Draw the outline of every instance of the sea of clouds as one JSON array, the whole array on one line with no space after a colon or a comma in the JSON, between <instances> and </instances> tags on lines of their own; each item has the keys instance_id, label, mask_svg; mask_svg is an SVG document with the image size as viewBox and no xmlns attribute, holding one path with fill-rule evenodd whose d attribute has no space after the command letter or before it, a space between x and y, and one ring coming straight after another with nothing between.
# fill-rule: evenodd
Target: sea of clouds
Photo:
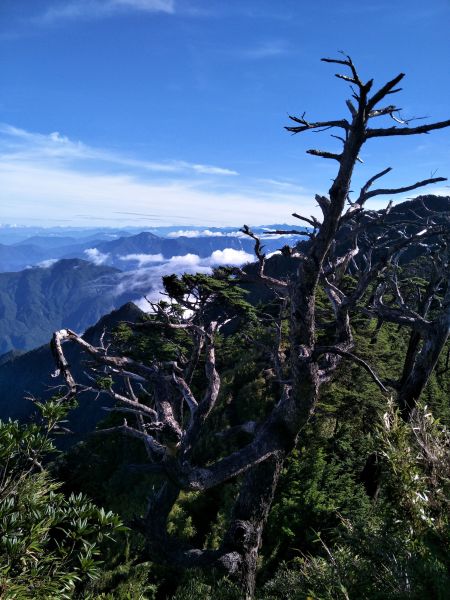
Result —
<instances>
[{"instance_id":1,"label":"sea of clouds","mask_svg":"<svg viewBox=\"0 0 450 600\"><path fill-rule=\"evenodd\" d=\"M121 259L136 262L136 269L118 274L118 282L114 291L115 296L120 296L134 292L137 298L135 302L142 310L149 310L149 305L145 298L155 301L161 297L162 283L162 277L170 274L197 273L210 274L213 268L221 265L234 266L241 266L254 260L254 256L244 251L229 248L222 250L215 250L208 258L202 258L195 254L188 254L181 256L175 256L169 259L164 259L161 254L151 255L139 254L122 256Z\"/></svg>"}]
</instances>

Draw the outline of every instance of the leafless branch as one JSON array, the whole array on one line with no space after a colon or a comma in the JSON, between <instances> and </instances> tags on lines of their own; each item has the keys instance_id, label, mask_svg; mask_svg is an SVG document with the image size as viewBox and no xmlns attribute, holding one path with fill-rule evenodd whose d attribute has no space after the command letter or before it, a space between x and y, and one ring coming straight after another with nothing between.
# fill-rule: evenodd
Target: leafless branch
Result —
<instances>
[{"instance_id":1,"label":"leafless branch","mask_svg":"<svg viewBox=\"0 0 450 600\"><path fill-rule=\"evenodd\" d=\"M321 224L314 216L308 217L303 216L298 214L299 213L292 213L292 217L293 216L298 219L306 222L309 224L315 229L319 228Z\"/></svg>"},{"instance_id":2,"label":"leafless branch","mask_svg":"<svg viewBox=\"0 0 450 600\"><path fill-rule=\"evenodd\" d=\"M394 136L409 135L426 134L433 130L441 129L450 126L450 120L435 123L414 127L407 127L399 128L395 126L388 128L373 129L369 128L366 131L366 139L377 137Z\"/></svg>"},{"instance_id":3,"label":"leafless branch","mask_svg":"<svg viewBox=\"0 0 450 600\"><path fill-rule=\"evenodd\" d=\"M255 255L258 261L258 271L257 278L268 285L281 289L287 288L287 283L280 279L273 278L265 274L264 269L265 268L266 256L264 252L262 251L263 247L258 236L255 235L247 225L244 225L241 231L246 235L254 240L255 244L254 249ZM241 271L241 275L248 280L251 278L248 275Z\"/></svg>"},{"instance_id":4,"label":"leafless branch","mask_svg":"<svg viewBox=\"0 0 450 600\"><path fill-rule=\"evenodd\" d=\"M317 357L323 354L329 353L338 355L348 359L354 362L365 369L371 376L380 389L385 393L389 393L387 389L379 377L368 363L359 357L350 352L341 349L335 346L318 346L315 351Z\"/></svg>"},{"instance_id":5,"label":"leafless branch","mask_svg":"<svg viewBox=\"0 0 450 600\"><path fill-rule=\"evenodd\" d=\"M125 419L122 425L109 428L95 430L95 435L108 435L118 433L126 435L145 442L149 444L152 448L153 452L160 455L164 455L166 451L165 447L160 444L151 436L134 428L129 426Z\"/></svg>"},{"instance_id":6,"label":"leafless branch","mask_svg":"<svg viewBox=\"0 0 450 600\"><path fill-rule=\"evenodd\" d=\"M222 439L227 439L239 433L254 434L258 424L254 421L247 421L247 422L234 426L222 431L216 433L215 437Z\"/></svg>"},{"instance_id":7,"label":"leafless branch","mask_svg":"<svg viewBox=\"0 0 450 600\"><path fill-rule=\"evenodd\" d=\"M394 90L396 85L403 79L405 75L404 73L401 73L389 81L383 86L370 98L367 104L367 109L370 113L373 109L383 98Z\"/></svg>"},{"instance_id":8,"label":"leafless branch","mask_svg":"<svg viewBox=\"0 0 450 600\"><path fill-rule=\"evenodd\" d=\"M331 152L314 149L308 149L310 150L306 150L306 153L311 155L320 157L328 159L332 159L337 161L340 162L342 158L342 154L331 153Z\"/></svg>"},{"instance_id":9,"label":"leafless branch","mask_svg":"<svg viewBox=\"0 0 450 600\"><path fill-rule=\"evenodd\" d=\"M316 130L320 129L337 127L339 128L348 129L349 125L348 121L344 119L336 121L310 122L306 121L304 114L299 118L288 114L289 119L301 125L297 126L286 126L285 129L295 134L310 130Z\"/></svg>"},{"instance_id":10,"label":"leafless branch","mask_svg":"<svg viewBox=\"0 0 450 600\"><path fill-rule=\"evenodd\" d=\"M369 199L375 196L382 195L388 195L401 193L409 191L432 184L440 182L447 181L447 178L443 177L439 177L435 178L432 178L420 181L410 185L397 188L385 188L377 189L370 191L366 191L363 196L358 199L358 203L363 203Z\"/></svg>"},{"instance_id":11,"label":"leafless branch","mask_svg":"<svg viewBox=\"0 0 450 600\"><path fill-rule=\"evenodd\" d=\"M393 168L389 167L375 175L368 180L361 189L359 197L356 203L362 205L367 197L367 193L370 188L375 181L390 172Z\"/></svg>"},{"instance_id":12,"label":"leafless branch","mask_svg":"<svg viewBox=\"0 0 450 600\"><path fill-rule=\"evenodd\" d=\"M188 450L196 438L203 424L207 419L215 405L220 389L220 377L216 369L216 362L214 337L217 327L217 322L211 322L207 332L206 343L206 352L205 373L208 384L204 395L201 401L192 413L192 419L183 442L183 447Z\"/></svg>"},{"instance_id":13,"label":"leafless branch","mask_svg":"<svg viewBox=\"0 0 450 600\"><path fill-rule=\"evenodd\" d=\"M198 403L184 378L177 377L174 373L173 378L176 385L181 392L183 397L187 404L191 414L191 419L196 411L198 407Z\"/></svg>"}]
</instances>

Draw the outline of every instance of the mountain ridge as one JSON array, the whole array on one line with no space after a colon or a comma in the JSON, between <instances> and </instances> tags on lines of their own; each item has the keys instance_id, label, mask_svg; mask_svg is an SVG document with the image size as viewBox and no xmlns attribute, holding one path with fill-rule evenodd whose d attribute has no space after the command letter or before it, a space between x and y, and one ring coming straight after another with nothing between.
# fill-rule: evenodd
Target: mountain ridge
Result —
<instances>
[{"instance_id":1,"label":"mountain ridge","mask_svg":"<svg viewBox=\"0 0 450 600\"><path fill-rule=\"evenodd\" d=\"M121 272L116 268L104 266L97 266L87 261L76 259L58 261L46 267L35 267L18 272L0 273L0 355L13 349L26 351L46 341L54 330L65 325L79 331L83 331L90 325L94 323L105 313L115 308L111 294L104 290L109 279Z\"/></svg>"}]
</instances>

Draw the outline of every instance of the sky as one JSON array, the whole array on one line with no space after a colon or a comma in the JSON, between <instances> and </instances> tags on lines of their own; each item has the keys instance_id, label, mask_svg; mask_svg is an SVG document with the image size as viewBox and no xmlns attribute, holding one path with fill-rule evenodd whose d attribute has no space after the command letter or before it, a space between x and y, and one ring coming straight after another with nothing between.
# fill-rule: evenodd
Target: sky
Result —
<instances>
[{"instance_id":1,"label":"sky","mask_svg":"<svg viewBox=\"0 0 450 600\"><path fill-rule=\"evenodd\" d=\"M425 117L435 121L449 119L450 0L142 0L0 0L0 223L49 226L129 226L188 225L211 226L295 222L291 212L320 215L313 195L326 193L336 172L337 163L304 154L311 147L335 151L340 147L329 131L292 136L284 130L289 114L302 115L312 121L348 117L345 99L351 94L346 83L335 78L336 67L319 61L322 56L337 56L340 50L351 55L363 79L374 77L379 86L400 72L406 72L402 93L394 97L404 117ZM402 186L432 176L450 176L450 129L422 136L376 140L365 145L353 183L355 191L375 173L389 166L395 169L382 181L386 187ZM446 183L423 190L449 195ZM384 207L389 197L372 202L371 208Z\"/></svg>"}]
</instances>

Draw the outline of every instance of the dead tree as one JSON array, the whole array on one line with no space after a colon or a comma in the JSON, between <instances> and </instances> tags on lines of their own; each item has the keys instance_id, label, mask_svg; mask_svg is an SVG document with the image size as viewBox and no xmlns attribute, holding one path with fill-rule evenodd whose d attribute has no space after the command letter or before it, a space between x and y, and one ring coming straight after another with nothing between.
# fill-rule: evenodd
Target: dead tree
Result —
<instances>
[{"instance_id":1,"label":"dead tree","mask_svg":"<svg viewBox=\"0 0 450 600\"><path fill-rule=\"evenodd\" d=\"M419 290L415 297L406 298L402 289L401 275L402 257L414 247L429 254L444 249L449 229L448 217L431 212L406 222L392 215L391 206L380 212L366 210L367 201L381 195L391 196L445 180L441 177L433 177L397 188L378 188L374 185L392 169L388 168L370 178L354 200L351 193L351 178L364 144L374 138L424 134L450 126L450 120L414 126L400 117L400 109L384 101L401 90L398 85L405 75L400 74L375 91L372 79L364 83L349 56L336 59L321 59L346 71L335 76L351 84L352 96L347 102L349 118L311 122L304 117L290 117L293 124L285 129L295 134L311 131L333 130L342 146L340 153L311 148L308 154L337 162L337 173L327 195L316 195L323 219L295 214L297 218L311 226L308 243L300 250L285 250L295 265L294 275L284 279L266 274L266 258L260 241L247 226L242 231L254 239L258 267L255 275L238 274L271 287L280 299L289 324L288 355L281 353L279 334L271 356L280 382L280 393L267 417L260 423L243 423L241 427L253 436L247 444L208 464L196 464L192 455L206 429L220 391L220 377L216 367L215 335L227 319L208 316L208 302L197 289L178 294L177 305L190 312L174 310L172 303L155 305L153 322L185 330L192 338L192 357L186 362L144 364L87 344L82 337L67 329L54 333L53 348L58 368L66 383L69 395L75 395L78 389L64 355L63 342L77 343L93 361L124 382L120 392L112 385L106 390L117 402L118 409L127 415L122 425L110 429L141 439L149 455L147 469L165 477L164 483L152 497L138 527L146 539L148 555L154 560L186 567L218 566L240 581L246 599L253 598L257 559L262 534L283 461L297 444L317 404L322 386L333 378L343 361L353 361L364 369L386 395L396 394L405 416L421 394L448 336L450 319L448 273L445 259L438 260L427 291ZM222 545L215 550L190 547L167 533L167 518L181 490L203 491L242 475L239 494ZM355 354L351 322L354 315L362 313L383 322L395 323L412 331L408 351L399 381L383 382L370 364ZM322 319L317 308L318 287L324 288L334 317L327 325L328 344L317 341ZM202 397L194 396L189 381L201 355L204 361L206 385ZM384 117L394 120L394 126L372 126ZM350 292L343 284L346 273L355 277Z\"/></svg>"}]
</instances>

